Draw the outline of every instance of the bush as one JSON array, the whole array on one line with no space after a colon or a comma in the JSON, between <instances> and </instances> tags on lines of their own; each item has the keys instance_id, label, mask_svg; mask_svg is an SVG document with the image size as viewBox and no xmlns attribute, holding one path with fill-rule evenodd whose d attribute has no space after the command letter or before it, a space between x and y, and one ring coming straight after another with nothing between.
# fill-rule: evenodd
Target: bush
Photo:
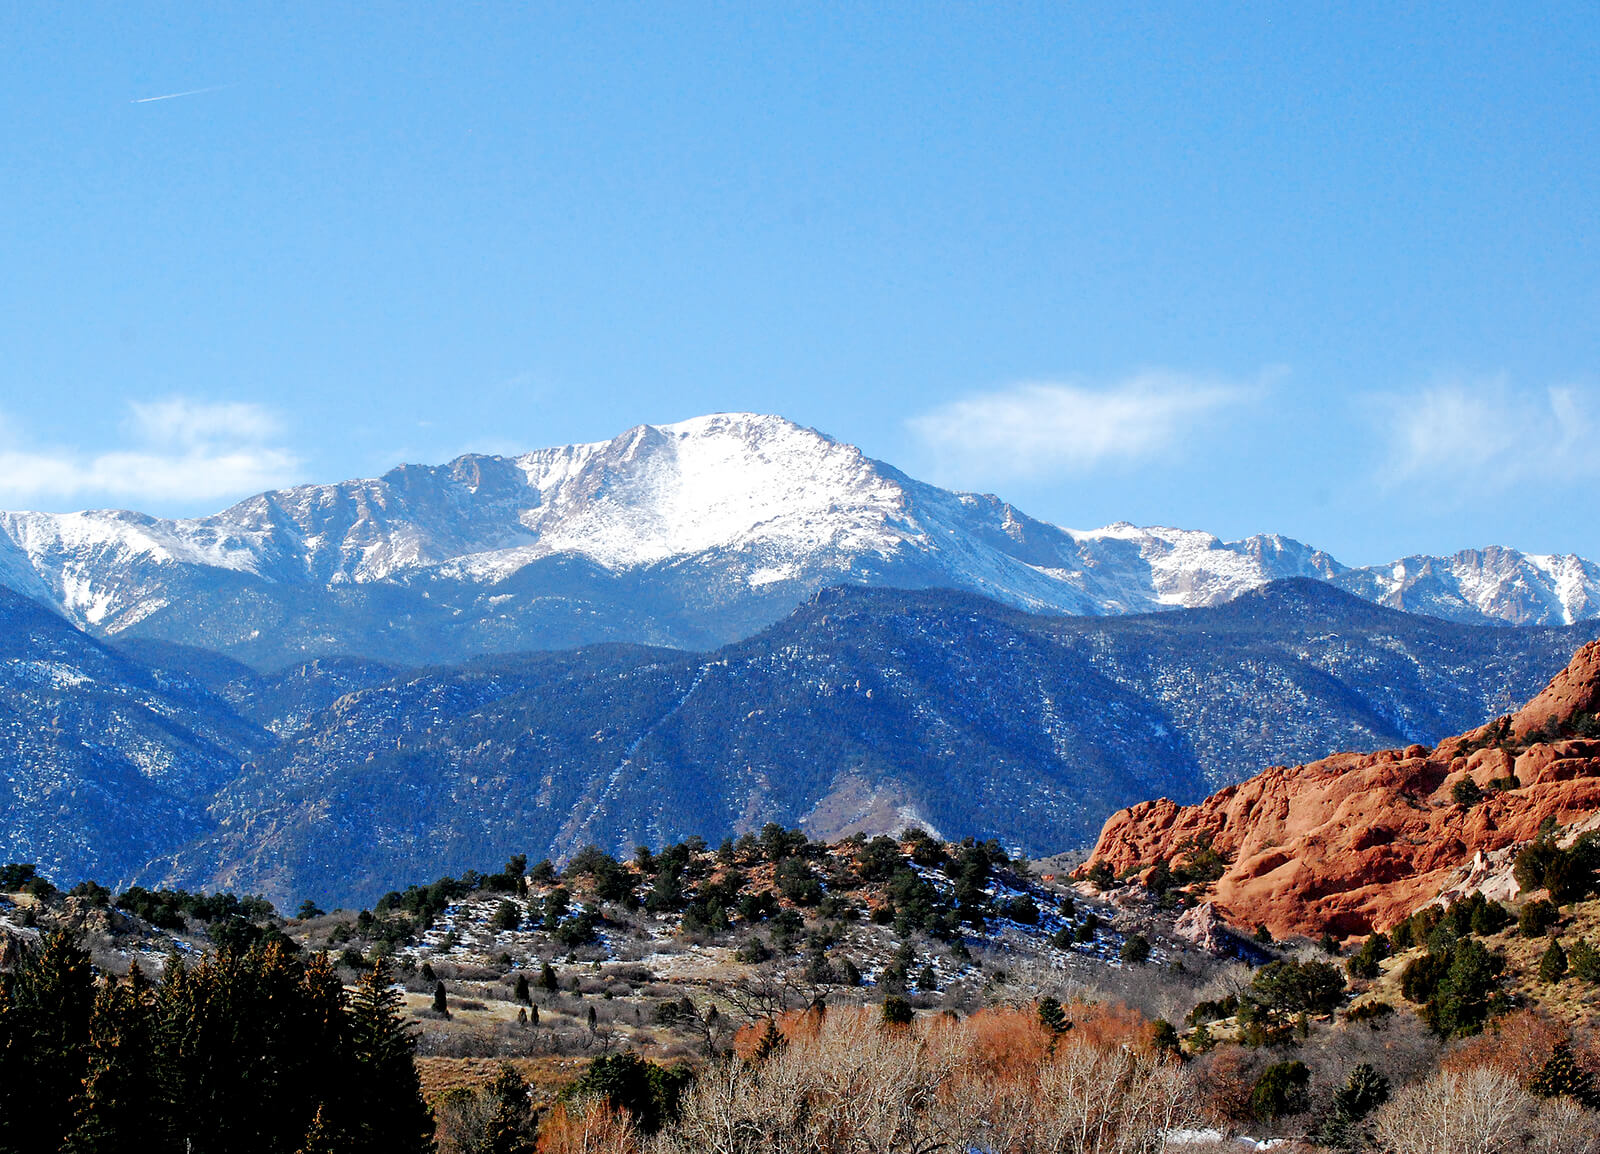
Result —
<instances>
[{"instance_id":1,"label":"bush","mask_svg":"<svg viewBox=\"0 0 1600 1154\"><path fill-rule=\"evenodd\" d=\"M907 998L897 995L890 995L885 1000L882 1007L882 1020L885 1025L894 1026L910 1025L914 1018L914 1012Z\"/></svg>"},{"instance_id":2,"label":"bush","mask_svg":"<svg viewBox=\"0 0 1600 1154\"><path fill-rule=\"evenodd\" d=\"M1465 808L1470 808L1483 800L1484 794L1481 788L1471 777L1463 777L1454 784L1451 795L1454 803Z\"/></svg>"},{"instance_id":3,"label":"bush","mask_svg":"<svg viewBox=\"0 0 1600 1154\"><path fill-rule=\"evenodd\" d=\"M1568 957L1557 939L1552 938L1539 964L1538 977L1540 982L1548 984L1557 983L1565 977L1568 969Z\"/></svg>"},{"instance_id":4,"label":"bush","mask_svg":"<svg viewBox=\"0 0 1600 1154\"><path fill-rule=\"evenodd\" d=\"M1264 1071L1250 1093L1249 1106L1251 1113L1258 1121L1271 1122L1282 1116L1304 1113L1309 1107L1309 1091L1310 1071L1303 1061L1293 1060L1273 1064Z\"/></svg>"},{"instance_id":5,"label":"bush","mask_svg":"<svg viewBox=\"0 0 1600 1154\"><path fill-rule=\"evenodd\" d=\"M1600 952L1582 938L1575 942L1568 955L1569 971L1579 979L1590 983L1600 982Z\"/></svg>"},{"instance_id":6,"label":"bush","mask_svg":"<svg viewBox=\"0 0 1600 1154\"><path fill-rule=\"evenodd\" d=\"M1126 939L1121 948L1119 955L1122 961L1134 964L1141 964L1148 960L1151 952L1151 946L1147 939L1141 934L1135 933Z\"/></svg>"},{"instance_id":7,"label":"bush","mask_svg":"<svg viewBox=\"0 0 1600 1154\"><path fill-rule=\"evenodd\" d=\"M1374 933L1369 936L1358 950L1346 963L1346 971L1353 979L1372 980L1378 977L1380 970L1380 961L1389 954L1389 941L1382 933Z\"/></svg>"},{"instance_id":8,"label":"bush","mask_svg":"<svg viewBox=\"0 0 1600 1154\"><path fill-rule=\"evenodd\" d=\"M1523 905L1518 918L1518 931L1523 937L1536 938L1544 936L1559 920L1559 910L1550 900L1539 899Z\"/></svg>"}]
</instances>

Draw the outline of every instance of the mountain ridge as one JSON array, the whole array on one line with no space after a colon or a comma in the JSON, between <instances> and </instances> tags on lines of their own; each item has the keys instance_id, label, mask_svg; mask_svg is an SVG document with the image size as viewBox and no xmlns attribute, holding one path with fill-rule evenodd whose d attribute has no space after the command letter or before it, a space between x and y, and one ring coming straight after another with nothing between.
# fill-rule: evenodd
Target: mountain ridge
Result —
<instances>
[{"instance_id":1,"label":"mountain ridge","mask_svg":"<svg viewBox=\"0 0 1600 1154\"><path fill-rule=\"evenodd\" d=\"M1567 623L1600 615L1600 568L1586 560L1488 549L1351 570L1312 546L1273 533L1227 542L1200 531L1118 524L1077 532L1039 521L992 495L948 491L916 480L854 447L776 416L734 413L632 429L608 441L537 450L512 457L467 454L440 466L400 465L379 477L261 493L209 517L165 520L121 509L66 513L0 513L0 583L43 602L100 636L165 640L223 652L264 670L312 656L359 656L412 665L490 653L618 641L706 650L754 634L826 586L843 583L902 588L960 587L1033 612L1105 615L1217 604L1271 580L1300 576L1328 580L1372 601L1455 620L1531 624Z\"/></svg>"}]
</instances>

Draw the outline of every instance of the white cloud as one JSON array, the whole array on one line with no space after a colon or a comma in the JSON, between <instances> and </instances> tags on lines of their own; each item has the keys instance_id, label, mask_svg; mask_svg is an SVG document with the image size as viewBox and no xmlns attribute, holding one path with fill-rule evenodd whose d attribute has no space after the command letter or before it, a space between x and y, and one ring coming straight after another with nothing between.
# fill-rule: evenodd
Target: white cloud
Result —
<instances>
[{"instance_id":1,"label":"white cloud","mask_svg":"<svg viewBox=\"0 0 1600 1154\"><path fill-rule=\"evenodd\" d=\"M911 431L939 458L945 470L959 476L1006 477L1086 473L1105 466L1148 459L1174 449L1201 420L1250 396L1251 389L1170 372L1150 371L1106 387L1054 382L1026 383L952 402L908 421Z\"/></svg>"},{"instance_id":2,"label":"white cloud","mask_svg":"<svg viewBox=\"0 0 1600 1154\"><path fill-rule=\"evenodd\" d=\"M23 446L12 432L0 444L0 500L9 505L27 502L54 502L88 496L130 503L210 500L246 494L291 483L302 463L296 455L276 442L283 434L281 423L263 406L245 403L209 403L174 397L162 401L130 403L126 426L128 445L96 454L72 450Z\"/></svg>"},{"instance_id":3,"label":"white cloud","mask_svg":"<svg viewBox=\"0 0 1600 1154\"><path fill-rule=\"evenodd\" d=\"M1538 389L1514 388L1502 379L1488 382L1436 384L1410 394L1385 397L1379 407L1388 449L1387 480L1393 483L1429 482L1456 491L1501 491L1524 483L1542 483L1600 472L1600 443L1597 439L1596 400L1591 391L1572 386Z\"/></svg>"}]
</instances>

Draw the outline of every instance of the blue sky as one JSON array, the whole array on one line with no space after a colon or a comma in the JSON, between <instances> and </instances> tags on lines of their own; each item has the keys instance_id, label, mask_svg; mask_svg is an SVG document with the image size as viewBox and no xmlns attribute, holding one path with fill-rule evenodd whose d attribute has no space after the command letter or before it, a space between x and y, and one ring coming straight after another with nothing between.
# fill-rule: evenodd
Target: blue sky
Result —
<instances>
[{"instance_id":1,"label":"blue sky","mask_svg":"<svg viewBox=\"0 0 1600 1154\"><path fill-rule=\"evenodd\" d=\"M609 437L629 426L721 410L780 411L938 483L997 491L1032 514L1078 528L1120 519L1209 529L1225 537L1276 530L1320 545L1351 564L1491 543L1600 556L1591 496L1600 477L1600 80L1600 23L1586 5L1149 5L725 5L355 6L11 5L0 19L0 351L0 506L63 509L105 504L196 514L267 485L375 474L397 463Z\"/></svg>"}]
</instances>

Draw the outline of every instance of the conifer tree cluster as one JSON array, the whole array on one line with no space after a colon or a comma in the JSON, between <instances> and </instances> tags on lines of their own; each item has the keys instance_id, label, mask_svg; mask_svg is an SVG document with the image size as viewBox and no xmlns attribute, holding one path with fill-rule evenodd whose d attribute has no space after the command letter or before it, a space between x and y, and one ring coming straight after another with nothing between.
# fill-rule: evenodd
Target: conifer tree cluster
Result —
<instances>
[{"instance_id":1,"label":"conifer tree cluster","mask_svg":"<svg viewBox=\"0 0 1600 1154\"><path fill-rule=\"evenodd\" d=\"M124 978L98 973L71 936L58 930L22 956L0 979L0 1154L94 1153L135 1149L160 1154L285 1154L329 1150L398 1154L431 1150L433 1125L413 1061L413 1039L400 1014L401 997L381 963L363 977L353 998L347 995L326 956L317 953L302 961L281 942L262 943L187 963L174 954L158 983L134 966Z\"/></svg>"}]
</instances>

